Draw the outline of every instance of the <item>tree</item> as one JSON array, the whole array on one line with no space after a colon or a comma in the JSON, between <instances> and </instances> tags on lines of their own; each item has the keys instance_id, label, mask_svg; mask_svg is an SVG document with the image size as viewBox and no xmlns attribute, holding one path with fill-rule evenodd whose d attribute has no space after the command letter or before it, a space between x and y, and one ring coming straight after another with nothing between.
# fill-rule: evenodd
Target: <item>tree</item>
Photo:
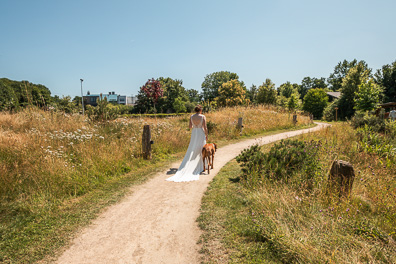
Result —
<instances>
[{"instance_id":1,"label":"tree","mask_svg":"<svg viewBox=\"0 0 396 264\"><path fill-rule=\"evenodd\" d=\"M7 110L12 110L18 108L19 104L17 95L15 93L14 89L13 89L9 86L4 83L6 82L0 82L0 111Z\"/></svg>"},{"instance_id":2,"label":"tree","mask_svg":"<svg viewBox=\"0 0 396 264\"><path fill-rule=\"evenodd\" d=\"M371 73L371 69L367 68L367 65L363 63L358 63L355 67L351 68L348 73L345 77L342 82L341 91L341 97L338 102L339 112L339 116L343 119L352 117L355 111L355 102L356 94L361 84L366 82L369 78Z\"/></svg>"},{"instance_id":3,"label":"tree","mask_svg":"<svg viewBox=\"0 0 396 264\"><path fill-rule=\"evenodd\" d=\"M299 95L298 90L298 88L294 85L293 85L289 82L287 82L283 84L278 88L278 92L280 96L281 95L287 98L290 98L293 93L295 93Z\"/></svg>"},{"instance_id":4,"label":"tree","mask_svg":"<svg viewBox=\"0 0 396 264\"><path fill-rule=\"evenodd\" d=\"M277 92L275 88L275 85L268 77L263 84L258 87L257 98L257 102L261 104L271 104L275 105L277 102Z\"/></svg>"},{"instance_id":5,"label":"tree","mask_svg":"<svg viewBox=\"0 0 396 264\"><path fill-rule=\"evenodd\" d=\"M252 84L252 85L248 91L247 89L247 98L251 101L249 102L253 102L256 103L257 101L257 97L258 89L256 85Z\"/></svg>"},{"instance_id":6,"label":"tree","mask_svg":"<svg viewBox=\"0 0 396 264\"><path fill-rule=\"evenodd\" d=\"M292 93L288 101L287 106L289 110L294 110L300 107L299 94L297 93Z\"/></svg>"},{"instance_id":7,"label":"tree","mask_svg":"<svg viewBox=\"0 0 396 264\"><path fill-rule=\"evenodd\" d=\"M216 72L206 75L206 76L201 86L201 87L203 91L203 99L211 101L215 98L219 96L219 90L222 84L227 82L231 80L237 80L240 78L239 77L236 73L232 73L227 71L219 71L221 72ZM245 86L243 82L241 82L242 87L244 87Z\"/></svg>"},{"instance_id":8,"label":"tree","mask_svg":"<svg viewBox=\"0 0 396 264\"><path fill-rule=\"evenodd\" d=\"M324 89L319 88L309 89L308 91L304 98L303 103L303 110L310 113L317 119L321 119L323 115L323 112L326 107L328 103L328 98L327 94Z\"/></svg>"},{"instance_id":9,"label":"tree","mask_svg":"<svg viewBox=\"0 0 396 264\"><path fill-rule=\"evenodd\" d=\"M164 112L170 111L175 112L176 110L174 107L174 103L177 98L183 102L183 105L187 102L189 101L188 94L187 90L182 86L183 82L182 80L173 79L168 77L166 78L161 77L157 79L161 84L161 86L163 90L163 95L159 108Z\"/></svg>"},{"instance_id":10,"label":"tree","mask_svg":"<svg viewBox=\"0 0 396 264\"><path fill-rule=\"evenodd\" d=\"M355 59L350 62L346 60L337 64L334 69L334 72L330 74L329 78L327 80L328 84L329 83L331 91L338 91L341 89L342 83L343 80L348 73L350 69L358 65L359 64L366 68L368 68L368 67L367 63L363 60L359 61L359 62Z\"/></svg>"},{"instance_id":11,"label":"tree","mask_svg":"<svg viewBox=\"0 0 396 264\"><path fill-rule=\"evenodd\" d=\"M187 92L190 103L191 102L197 103L201 101L200 96L198 91L194 89L188 89Z\"/></svg>"},{"instance_id":12,"label":"tree","mask_svg":"<svg viewBox=\"0 0 396 264\"><path fill-rule=\"evenodd\" d=\"M62 96L62 98L57 97L56 108L57 109L66 113L72 113L77 111L76 105L75 102L71 101L71 97L69 96ZM80 98L80 106L81 104L81 96Z\"/></svg>"},{"instance_id":13,"label":"tree","mask_svg":"<svg viewBox=\"0 0 396 264\"><path fill-rule=\"evenodd\" d=\"M150 81L150 79L146 82L144 86L141 87L142 92L143 91L147 98L151 98L152 102L153 100L154 108L155 113L156 111L155 106L159 98L163 96L163 90L160 81L156 80L153 77Z\"/></svg>"},{"instance_id":14,"label":"tree","mask_svg":"<svg viewBox=\"0 0 396 264\"><path fill-rule=\"evenodd\" d=\"M318 78L316 78L304 77L299 87L300 99L303 99L307 93L309 89L320 88L327 88L326 80L324 77Z\"/></svg>"},{"instance_id":15,"label":"tree","mask_svg":"<svg viewBox=\"0 0 396 264\"><path fill-rule=\"evenodd\" d=\"M30 105L41 107L49 105L52 101L51 93L49 89L43 85L39 84L34 84L27 81L16 81L10 80L6 78L1 78L0 81L0 109L5 108L12 109L25 106Z\"/></svg>"},{"instance_id":16,"label":"tree","mask_svg":"<svg viewBox=\"0 0 396 264\"><path fill-rule=\"evenodd\" d=\"M393 62L393 63L389 65L389 64L382 66L382 69L377 70L376 74L375 75L375 82L381 86L384 87L384 102L396 102L396 61Z\"/></svg>"},{"instance_id":17,"label":"tree","mask_svg":"<svg viewBox=\"0 0 396 264\"><path fill-rule=\"evenodd\" d=\"M378 107L377 106L380 101L380 97L383 91L383 88L379 85L375 83L373 79L371 79L366 83L362 83L359 87L358 91L356 93L355 100L354 98L355 104L354 109L357 111L369 111L374 110Z\"/></svg>"},{"instance_id":18,"label":"tree","mask_svg":"<svg viewBox=\"0 0 396 264\"><path fill-rule=\"evenodd\" d=\"M173 109L174 109L176 113L184 113L188 110L187 109L185 105L185 101L181 98L179 97L175 99L173 103Z\"/></svg>"},{"instance_id":19,"label":"tree","mask_svg":"<svg viewBox=\"0 0 396 264\"><path fill-rule=\"evenodd\" d=\"M241 105L251 102L246 97L246 90L241 84L239 81L234 79L222 84L218 91L219 95L216 99L219 106L232 106Z\"/></svg>"}]
</instances>

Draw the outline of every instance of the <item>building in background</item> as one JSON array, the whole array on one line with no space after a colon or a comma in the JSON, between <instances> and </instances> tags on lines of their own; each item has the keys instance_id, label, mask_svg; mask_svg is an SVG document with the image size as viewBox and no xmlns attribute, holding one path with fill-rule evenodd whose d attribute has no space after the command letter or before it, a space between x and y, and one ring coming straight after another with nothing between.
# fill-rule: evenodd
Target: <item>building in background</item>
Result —
<instances>
[{"instance_id":1,"label":"building in background","mask_svg":"<svg viewBox=\"0 0 396 264\"><path fill-rule=\"evenodd\" d=\"M133 96L119 95L115 94L115 92L110 92L107 94L91 94L88 90L87 95L83 96L84 102L84 104L87 105L97 106L97 101L106 98L108 102L115 104L130 105L135 105L137 101L137 97Z\"/></svg>"}]
</instances>

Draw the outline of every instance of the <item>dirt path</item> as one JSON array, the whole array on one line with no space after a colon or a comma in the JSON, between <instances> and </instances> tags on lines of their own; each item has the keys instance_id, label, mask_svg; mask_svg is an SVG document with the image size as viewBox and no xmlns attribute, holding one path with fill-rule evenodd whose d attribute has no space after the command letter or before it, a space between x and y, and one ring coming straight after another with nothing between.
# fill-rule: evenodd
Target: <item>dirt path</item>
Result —
<instances>
[{"instance_id":1,"label":"dirt path","mask_svg":"<svg viewBox=\"0 0 396 264\"><path fill-rule=\"evenodd\" d=\"M178 263L187 264L200 262L199 250L200 246L196 244L200 236L201 232L197 225L196 220L199 215L199 210L202 197L212 179L225 164L234 158L245 148L255 143L266 144L282 139L321 129L327 124L317 124L319 126L309 129L287 132L245 141L219 148L215 156L215 169L211 171L210 175L201 175L199 181L184 183L177 183L164 181L169 176L170 170L159 173L153 178L141 186L134 187L133 192L130 196L126 197L119 203L110 207L89 226L82 231L72 242L70 246L60 257L56 263L147 263L151 264L164 263ZM172 164L172 168L178 168L180 162Z\"/></svg>"}]
</instances>

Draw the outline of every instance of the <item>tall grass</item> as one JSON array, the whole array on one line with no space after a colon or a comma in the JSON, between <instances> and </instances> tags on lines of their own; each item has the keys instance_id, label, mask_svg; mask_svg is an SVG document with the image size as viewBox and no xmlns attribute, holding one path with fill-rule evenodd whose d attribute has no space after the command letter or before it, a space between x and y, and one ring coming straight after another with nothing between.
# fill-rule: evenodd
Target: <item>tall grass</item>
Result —
<instances>
[{"instance_id":1,"label":"tall grass","mask_svg":"<svg viewBox=\"0 0 396 264\"><path fill-rule=\"evenodd\" d=\"M226 242L224 251L237 249L229 258L241 263L259 263L271 261L286 263L396 263L396 167L394 162L389 162L375 154L362 151L357 133L348 124L338 124L314 134L304 135L298 139L307 142L313 140L321 143L319 154L321 171L316 175L314 185L307 189L301 181L289 182L275 180L262 175L254 175L260 178L257 185L247 184L242 180L238 183L224 183L215 190L211 189L212 194L207 199L214 199L217 192L224 192L224 185L230 190L228 201L217 208L214 204L221 204L220 199L215 202L204 202L201 221L207 237L213 237L209 221L205 220L214 212L227 210L222 219L217 221L226 226L225 231L218 227L218 237L223 237ZM328 175L333 159L343 159L353 164L356 175L351 195L347 198L340 198L337 193L332 193L328 187ZM203 245L209 256L218 250L210 247L210 241ZM293 177L303 177L304 172L293 174ZM229 237L234 237L238 245L230 241ZM230 165L235 172L236 167L235 163ZM268 150L270 146L263 148Z\"/></svg>"},{"instance_id":2,"label":"tall grass","mask_svg":"<svg viewBox=\"0 0 396 264\"><path fill-rule=\"evenodd\" d=\"M168 160L186 149L189 142L190 132L188 128L189 115L157 119L153 118L119 118L113 121L93 122L79 115L70 115L60 112L51 112L34 109L27 109L17 113L0 113L0 261L29 262L42 256L29 256L28 252L34 250L57 230L50 229L52 233L33 239L33 232L45 232L34 229L35 224L52 226L54 219L47 219L51 212L79 204L85 196L101 191L109 185L122 181L126 178L140 177L144 171L160 162ZM244 118L243 136L255 135L267 130L292 127L292 121L287 112L278 111L274 108L261 106L246 108L242 107L226 108L206 115L211 127L209 140L224 142L241 137L235 125L239 116ZM151 125L153 144L153 161L142 160L141 149L142 130L145 124ZM299 116L300 124L309 124L309 119L304 116ZM56 218L57 212L50 217Z\"/></svg>"}]
</instances>

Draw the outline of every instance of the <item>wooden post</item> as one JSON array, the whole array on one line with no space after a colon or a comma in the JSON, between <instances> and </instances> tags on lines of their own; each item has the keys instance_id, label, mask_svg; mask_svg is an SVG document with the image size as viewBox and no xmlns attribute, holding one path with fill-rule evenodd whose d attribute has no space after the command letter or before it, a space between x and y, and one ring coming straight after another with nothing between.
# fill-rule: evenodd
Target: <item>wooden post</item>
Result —
<instances>
[{"instance_id":1,"label":"wooden post","mask_svg":"<svg viewBox=\"0 0 396 264\"><path fill-rule=\"evenodd\" d=\"M336 123L337 121L337 113L338 107L335 107L336 113Z\"/></svg>"},{"instance_id":2,"label":"wooden post","mask_svg":"<svg viewBox=\"0 0 396 264\"><path fill-rule=\"evenodd\" d=\"M240 135L242 135L243 122L243 118L241 117L239 118L238 119L238 127L240 130Z\"/></svg>"},{"instance_id":3,"label":"wooden post","mask_svg":"<svg viewBox=\"0 0 396 264\"><path fill-rule=\"evenodd\" d=\"M142 139L142 150L143 158L146 159L150 159L152 158L151 151L151 134L150 125L144 125Z\"/></svg>"},{"instance_id":4,"label":"wooden post","mask_svg":"<svg viewBox=\"0 0 396 264\"><path fill-rule=\"evenodd\" d=\"M296 125L297 123L297 116L295 113L293 116L293 124Z\"/></svg>"},{"instance_id":5,"label":"wooden post","mask_svg":"<svg viewBox=\"0 0 396 264\"><path fill-rule=\"evenodd\" d=\"M348 197L351 193L352 188L354 180L355 174L353 166L348 162L340 160L335 160L332 165L328 179L328 181L332 189L337 192L340 197L345 196L343 197Z\"/></svg>"}]
</instances>

